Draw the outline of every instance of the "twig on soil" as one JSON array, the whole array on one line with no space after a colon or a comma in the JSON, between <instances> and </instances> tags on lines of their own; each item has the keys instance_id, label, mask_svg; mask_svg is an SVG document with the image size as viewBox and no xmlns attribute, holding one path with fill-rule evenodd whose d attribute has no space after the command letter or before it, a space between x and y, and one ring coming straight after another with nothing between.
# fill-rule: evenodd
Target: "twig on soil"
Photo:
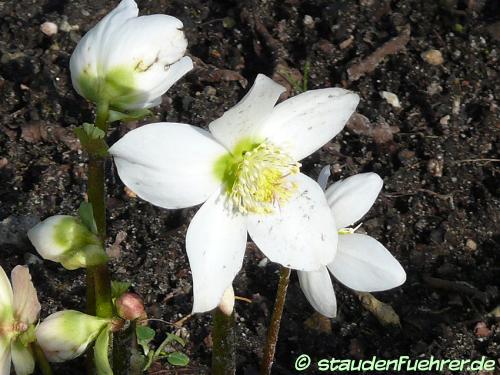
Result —
<instances>
[{"instance_id":1,"label":"twig on soil","mask_svg":"<svg viewBox=\"0 0 500 375\"><path fill-rule=\"evenodd\" d=\"M272 79L287 88L287 92L283 97L285 98L290 96L293 89L290 79L291 77L298 81L302 81L302 74L296 69L290 68L287 62L289 55L286 49L277 39L273 37L264 23L256 5L250 10L244 7L241 13L241 17L250 27L253 31L255 35L261 38L264 44L268 49L273 60L273 70Z\"/></svg>"},{"instance_id":2,"label":"twig on soil","mask_svg":"<svg viewBox=\"0 0 500 375\"><path fill-rule=\"evenodd\" d=\"M466 163L485 162L485 163L494 162L500 162L500 159L484 158L483 159L479 158L480 159L466 159L454 161L455 164Z\"/></svg>"},{"instance_id":3,"label":"twig on soil","mask_svg":"<svg viewBox=\"0 0 500 375\"><path fill-rule=\"evenodd\" d=\"M486 293L479 290L473 286L463 281L453 281L432 277L428 275L424 275L423 278L424 283L433 288L457 293L471 296L486 304L488 301L488 296Z\"/></svg>"},{"instance_id":4,"label":"twig on soil","mask_svg":"<svg viewBox=\"0 0 500 375\"><path fill-rule=\"evenodd\" d=\"M363 307L370 312L376 317L380 324L384 326L394 325L397 326L401 326L400 322L400 318L391 305L382 302L376 298L370 293L360 292L355 292L359 299Z\"/></svg>"},{"instance_id":5,"label":"twig on soil","mask_svg":"<svg viewBox=\"0 0 500 375\"><path fill-rule=\"evenodd\" d=\"M243 301L248 303L252 303L253 301L251 299L244 297L239 296L235 296L235 300L238 300Z\"/></svg>"},{"instance_id":6,"label":"twig on soil","mask_svg":"<svg viewBox=\"0 0 500 375\"><path fill-rule=\"evenodd\" d=\"M201 59L191 55L191 57L194 63L194 71L200 80L205 82L216 83L223 81L238 81L243 88L246 88L248 82L241 74L236 71L231 70L227 69L220 69L212 65L205 63Z\"/></svg>"},{"instance_id":7,"label":"twig on soil","mask_svg":"<svg viewBox=\"0 0 500 375\"><path fill-rule=\"evenodd\" d=\"M402 50L410 40L410 34L411 30L408 24L401 33L384 44L367 57L356 64L350 66L347 71L350 80L354 82L366 74L374 71L378 65L386 56L395 54Z\"/></svg>"},{"instance_id":8,"label":"twig on soil","mask_svg":"<svg viewBox=\"0 0 500 375\"><path fill-rule=\"evenodd\" d=\"M419 193L425 193L433 196L440 199L444 200L448 200L452 209L456 208L455 207L454 204L453 195L452 193L448 194L443 194L437 193L431 190L427 189L420 188L413 192L403 193L396 192L392 193L382 193L385 197L390 198L405 196L411 196L416 195Z\"/></svg>"}]
</instances>

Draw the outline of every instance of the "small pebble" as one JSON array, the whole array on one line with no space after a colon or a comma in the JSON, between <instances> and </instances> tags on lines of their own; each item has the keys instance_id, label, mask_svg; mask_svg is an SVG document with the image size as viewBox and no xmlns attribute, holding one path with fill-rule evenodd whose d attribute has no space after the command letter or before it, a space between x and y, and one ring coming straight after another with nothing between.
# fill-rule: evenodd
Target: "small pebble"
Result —
<instances>
[{"instance_id":1,"label":"small pebble","mask_svg":"<svg viewBox=\"0 0 500 375\"><path fill-rule=\"evenodd\" d=\"M450 117L450 115L445 115L447 116L443 116L439 121L440 124L443 125L448 125Z\"/></svg>"},{"instance_id":2,"label":"small pebble","mask_svg":"<svg viewBox=\"0 0 500 375\"><path fill-rule=\"evenodd\" d=\"M432 96L433 95L441 93L443 90L442 86L441 86L436 82L434 82L427 86L427 93Z\"/></svg>"},{"instance_id":3,"label":"small pebble","mask_svg":"<svg viewBox=\"0 0 500 375\"><path fill-rule=\"evenodd\" d=\"M433 49L425 51L421 55L422 59L428 63L432 65L439 65L443 64L444 60L442 53L438 50Z\"/></svg>"},{"instance_id":4,"label":"small pebble","mask_svg":"<svg viewBox=\"0 0 500 375\"><path fill-rule=\"evenodd\" d=\"M401 107L398 96L395 94L391 92L386 91L382 91L380 94L382 98L384 98L389 104L395 108L399 108Z\"/></svg>"},{"instance_id":5,"label":"small pebble","mask_svg":"<svg viewBox=\"0 0 500 375\"><path fill-rule=\"evenodd\" d=\"M442 177L443 173L444 162L443 157L440 155L433 159L430 159L427 164L427 169L430 174L435 177Z\"/></svg>"},{"instance_id":6,"label":"small pebble","mask_svg":"<svg viewBox=\"0 0 500 375\"><path fill-rule=\"evenodd\" d=\"M309 15L305 15L303 21L304 25L309 28L313 28L314 26L314 19Z\"/></svg>"},{"instance_id":7,"label":"small pebble","mask_svg":"<svg viewBox=\"0 0 500 375\"><path fill-rule=\"evenodd\" d=\"M470 239L467 239L466 244L467 249L471 250L472 251L476 251L477 249L477 244L474 240Z\"/></svg>"},{"instance_id":8,"label":"small pebble","mask_svg":"<svg viewBox=\"0 0 500 375\"><path fill-rule=\"evenodd\" d=\"M40 30L46 35L50 37L51 36L55 35L58 31L58 27L55 23L47 21L48 22L44 22L40 27Z\"/></svg>"},{"instance_id":9,"label":"small pebble","mask_svg":"<svg viewBox=\"0 0 500 375\"><path fill-rule=\"evenodd\" d=\"M474 329L474 333L477 337L482 338L489 337L492 333L492 331L490 330L486 324L486 323L481 321L477 323Z\"/></svg>"}]
</instances>

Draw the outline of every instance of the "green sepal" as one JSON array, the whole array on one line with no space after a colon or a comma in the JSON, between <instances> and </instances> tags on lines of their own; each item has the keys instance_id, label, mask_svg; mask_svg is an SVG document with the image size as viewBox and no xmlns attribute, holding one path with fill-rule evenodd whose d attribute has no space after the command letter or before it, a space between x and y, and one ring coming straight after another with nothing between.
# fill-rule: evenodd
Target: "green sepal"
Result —
<instances>
[{"instance_id":1,"label":"green sepal","mask_svg":"<svg viewBox=\"0 0 500 375\"><path fill-rule=\"evenodd\" d=\"M122 296L122 295L128 291L131 285L129 282L116 281L112 280L114 281L111 281L111 288L112 298L113 300L117 299Z\"/></svg>"},{"instance_id":2,"label":"green sepal","mask_svg":"<svg viewBox=\"0 0 500 375\"><path fill-rule=\"evenodd\" d=\"M69 254L61 258L60 262L63 266L65 268L69 270L74 270L80 268L85 268L91 266L95 266L103 264L107 262L109 258L105 252L101 245L90 244L83 247L75 251L71 251Z\"/></svg>"},{"instance_id":3,"label":"green sepal","mask_svg":"<svg viewBox=\"0 0 500 375\"><path fill-rule=\"evenodd\" d=\"M93 233L97 235L98 233L96 224L95 219L93 213L93 207L91 203L89 202L81 202L80 206L78 211L80 219L85 226Z\"/></svg>"},{"instance_id":4,"label":"green sepal","mask_svg":"<svg viewBox=\"0 0 500 375\"><path fill-rule=\"evenodd\" d=\"M33 342L36 341L36 337L35 330L36 332L35 326L34 324L30 324L27 330L21 333L18 337L18 341L25 347L26 347Z\"/></svg>"},{"instance_id":5,"label":"green sepal","mask_svg":"<svg viewBox=\"0 0 500 375\"><path fill-rule=\"evenodd\" d=\"M188 365L190 360L188 356L185 354L181 352L174 352L172 353L168 353L166 356L167 361L172 365L177 366L186 366Z\"/></svg>"},{"instance_id":6,"label":"green sepal","mask_svg":"<svg viewBox=\"0 0 500 375\"><path fill-rule=\"evenodd\" d=\"M95 343L94 350L94 354L96 369L98 375L114 375L110 365L108 356L109 350L110 329L109 326L101 331Z\"/></svg>"},{"instance_id":7,"label":"green sepal","mask_svg":"<svg viewBox=\"0 0 500 375\"><path fill-rule=\"evenodd\" d=\"M82 126L75 129L75 133L79 140L84 150L88 152L89 154L103 157L107 155L109 148L104 139L105 137L105 132L94 125L95 124L84 123Z\"/></svg>"},{"instance_id":8,"label":"green sepal","mask_svg":"<svg viewBox=\"0 0 500 375\"><path fill-rule=\"evenodd\" d=\"M108 122L123 121L128 121L141 120L148 116L152 115L151 111L147 109L137 109L139 110L135 110L124 112L122 112L114 110L110 110L109 113Z\"/></svg>"}]
</instances>

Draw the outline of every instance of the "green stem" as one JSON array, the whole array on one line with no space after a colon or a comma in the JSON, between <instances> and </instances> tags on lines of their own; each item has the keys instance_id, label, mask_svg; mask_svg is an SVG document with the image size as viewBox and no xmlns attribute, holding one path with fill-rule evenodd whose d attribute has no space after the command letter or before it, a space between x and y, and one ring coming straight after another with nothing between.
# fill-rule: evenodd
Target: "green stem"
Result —
<instances>
[{"instance_id":1,"label":"green stem","mask_svg":"<svg viewBox=\"0 0 500 375\"><path fill-rule=\"evenodd\" d=\"M31 344L31 346L34 354L40 371L43 375L53 375L52 370L50 365L43 351L39 345L35 342Z\"/></svg>"},{"instance_id":2,"label":"green stem","mask_svg":"<svg viewBox=\"0 0 500 375\"><path fill-rule=\"evenodd\" d=\"M213 320L212 337L213 342L212 357L212 375L226 375L235 374L236 368L235 343L234 328L234 312L229 316L225 314L218 308L214 312Z\"/></svg>"},{"instance_id":3,"label":"green stem","mask_svg":"<svg viewBox=\"0 0 500 375\"><path fill-rule=\"evenodd\" d=\"M92 206L98 233L104 247L106 235L106 216L105 193L105 159L101 156L89 154L88 177L88 198ZM107 264L87 268L87 281L94 281L94 285L95 311L89 306L92 301L88 301L87 311L94 311L98 317L109 318L113 317L113 309L111 297L111 281ZM109 114L109 110L107 102L97 105L97 110L95 126L104 131L107 131L107 121ZM86 294L92 298L92 294L90 291Z\"/></svg>"},{"instance_id":4,"label":"green stem","mask_svg":"<svg viewBox=\"0 0 500 375\"><path fill-rule=\"evenodd\" d=\"M104 318L112 318L113 314L113 310L111 290L111 280L107 264L95 266L86 268L87 296L87 313ZM105 159L97 155L89 154L88 171L88 200L92 205L94 217L98 233L104 248L106 236L106 216L105 193ZM95 126L106 132L109 109L106 103L97 106L97 110ZM89 351L86 358L87 372L89 375L94 374L93 352Z\"/></svg>"},{"instance_id":5,"label":"green stem","mask_svg":"<svg viewBox=\"0 0 500 375\"><path fill-rule=\"evenodd\" d=\"M261 367L261 375L266 375L271 374L271 369L273 364L282 316L287 292L291 270L285 267L281 267L280 276L274 307L265 347Z\"/></svg>"}]
</instances>

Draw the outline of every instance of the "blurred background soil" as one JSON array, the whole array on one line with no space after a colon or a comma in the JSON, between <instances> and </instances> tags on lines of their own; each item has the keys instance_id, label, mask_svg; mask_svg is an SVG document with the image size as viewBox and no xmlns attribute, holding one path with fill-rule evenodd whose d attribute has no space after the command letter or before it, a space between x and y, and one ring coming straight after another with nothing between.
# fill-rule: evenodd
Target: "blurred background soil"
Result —
<instances>
[{"instance_id":1,"label":"blurred background soil","mask_svg":"<svg viewBox=\"0 0 500 375\"><path fill-rule=\"evenodd\" d=\"M196 68L170 90L148 121L183 122L204 127L236 103L245 93L258 73L267 74L287 87L289 96L306 89L340 86L360 93L362 103L344 131L303 163L303 170L314 179L324 165L330 164L334 181L361 172L374 171L384 178L384 191L364 220L362 229L386 245L406 269L408 280L402 287L375 296L392 307L400 319L400 326L385 326L361 305L358 295L336 283L339 314L335 320L318 319L301 293L296 275L292 275L274 369L275 374L293 374L295 358L303 352L314 358L397 358L402 355L456 359L499 358L500 253L499 218L499 68L500 6L496 0L352 0L348 1L306 0L223 1L219 0L138 0L141 14L167 13L183 20ZM84 272L67 272L55 263L40 260L24 234L35 223L53 214L73 214L85 196L85 157L72 131L76 126L93 120L92 106L76 94L69 79L69 58L80 37L117 4L113 1L91 0L0 0L0 263L8 273L15 264L29 264L43 306L42 317L62 308L84 309ZM111 244L120 231L126 232L119 258L113 261L113 279L132 282L133 289L145 298L149 315L172 323L190 314L192 301L191 278L183 243L187 225L197 208L175 211L158 209L127 192L108 162L109 230ZM244 266L234 282L236 294L251 299L252 303L237 300L238 373L253 374L257 371L278 279L278 269L249 241ZM208 373L211 353L210 313L187 318L179 329L155 321L159 339L174 331L186 338L191 364L178 373ZM84 373L81 359L56 368L56 374ZM111 143L140 123L112 127ZM40 26L47 21L59 26L55 35L45 35ZM174 373L167 364L156 365L152 373Z\"/></svg>"}]
</instances>

